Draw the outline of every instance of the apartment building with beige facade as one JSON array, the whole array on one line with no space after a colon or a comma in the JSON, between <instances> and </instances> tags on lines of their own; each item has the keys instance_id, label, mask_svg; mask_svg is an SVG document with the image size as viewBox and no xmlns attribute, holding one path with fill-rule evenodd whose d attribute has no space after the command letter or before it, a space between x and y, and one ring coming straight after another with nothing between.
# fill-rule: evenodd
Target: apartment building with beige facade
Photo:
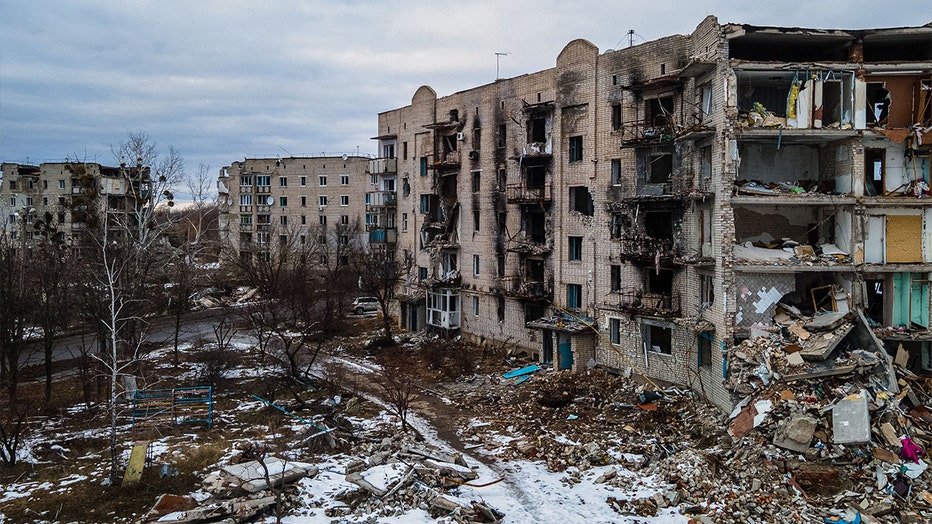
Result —
<instances>
[{"instance_id":1,"label":"apartment building with beige facade","mask_svg":"<svg viewBox=\"0 0 932 524\"><path fill-rule=\"evenodd\" d=\"M835 315L854 325L866 325L887 347L903 345L916 372L932 370L932 334L929 330L929 280L932 269L932 207L928 189L932 117L932 26L854 31L763 27L722 23L709 16L690 35L674 35L627 48L602 52L584 39L567 43L552 68L441 96L427 85L416 90L409 105L378 114L378 140L384 176L396 181L397 252L413 255L416 265L399 290L399 320L404 329L457 333L481 341L502 341L555 368L580 370L591 364L635 372L696 389L725 409L736 400L722 385L728 371L727 350L746 338L781 328L774 319L787 310L799 316Z\"/></svg>"},{"instance_id":2,"label":"apartment building with beige facade","mask_svg":"<svg viewBox=\"0 0 932 524\"><path fill-rule=\"evenodd\" d=\"M0 233L27 244L34 241L54 240L76 248L80 247L83 233L89 225L88 220L98 220L98 212L105 211L111 220L126 224L138 203L145 200L151 186L148 168L133 166L105 166L97 163L67 162L44 162L38 165L5 162L0 167Z\"/></svg>"},{"instance_id":3,"label":"apartment building with beige facade","mask_svg":"<svg viewBox=\"0 0 932 524\"><path fill-rule=\"evenodd\" d=\"M344 245L367 246L371 237L375 245L391 239L385 231L392 221L375 210L381 201L370 204L370 195L378 194L383 180L368 173L370 159L360 156L340 156L247 158L222 168L218 180L220 212L220 234L226 249L235 252L234 256L247 257L260 255L283 243Z\"/></svg>"}]
</instances>

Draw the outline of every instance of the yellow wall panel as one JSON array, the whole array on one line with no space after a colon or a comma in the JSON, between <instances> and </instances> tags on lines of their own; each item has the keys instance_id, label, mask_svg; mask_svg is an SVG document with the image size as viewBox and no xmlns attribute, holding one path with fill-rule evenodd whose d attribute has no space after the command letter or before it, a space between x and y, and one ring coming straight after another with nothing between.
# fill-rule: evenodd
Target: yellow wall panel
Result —
<instances>
[{"instance_id":1,"label":"yellow wall panel","mask_svg":"<svg viewBox=\"0 0 932 524\"><path fill-rule=\"evenodd\" d=\"M888 215L886 230L886 263L922 263L922 215Z\"/></svg>"}]
</instances>

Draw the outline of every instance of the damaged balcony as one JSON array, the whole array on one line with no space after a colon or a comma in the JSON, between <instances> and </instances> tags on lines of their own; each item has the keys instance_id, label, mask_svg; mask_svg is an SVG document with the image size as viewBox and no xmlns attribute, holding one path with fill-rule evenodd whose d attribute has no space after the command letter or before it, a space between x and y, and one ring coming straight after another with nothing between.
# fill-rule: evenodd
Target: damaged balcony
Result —
<instances>
[{"instance_id":1,"label":"damaged balcony","mask_svg":"<svg viewBox=\"0 0 932 524\"><path fill-rule=\"evenodd\" d=\"M550 302L553 298L553 288L552 284L544 281L530 280L525 278L515 277L502 279L505 287L504 291L507 296L520 300L531 301Z\"/></svg>"},{"instance_id":2,"label":"damaged balcony","mask_svg":"<svg viewBox=\"0 0 932 524\"><path fill-rule=\"evenodd\" d=\"M605 306L621 311L642 316L647 316L661 318L676 318L680 316L680 298L677 294L652 292L638 289L629 289L611 293L604 301Z\"/></svg>"},{"instance_id":3,"label":"damaged balcony","mask_svg":"<svg viewBox=\"0 0 932 524\"><path fill-rule=\"evenodd\" d=\"M506 199L508 204L529 204L548 203L552 201L551 185L547 184L531 186L524 184L508 184L506 187Z\"/></svg>"},{"instance_id":4,"label":"damaged balcony","mask_svg":"<svg viewBox=\"0 0 932 524\"><path fill-rule=\"evenodd\" d=\"M546 224L546 216L543 210L527 207L522 210L522 229L513 238L509 239L506 250L512 252L527 256L540 256L549 254L552 250L552 246L548 239Z\"/></svg>"},{"instance_id":5,"label":"damaged balcony","mask_svg":"<svg viewBox=\"0 0 932 524\"><path fill-rule=\"evenodd\" d=\"M863 81L855 78L854 71L826 69L819 70L805 69L792 69L786 68L757 70L747 69L737 69L738 133L752 133L756 130L769 130L775 134L781 129L786 137L817 135L821 132L826 136L842 137L852 135L851 130L864 128L862 121L865 116L866 104L863 100L865 93Z\"/></svg>"},{"instance_id":6,"label":"damaged balcony","mask_svg":"<svg viewBox=\"0 0 932 524\"><path fill-rule=\"evenodd\" d=\"M644 97L638 96L634 119L621 122L620 129L622 133L621 148L653 146L671 144L677 135L693 129L684 125L681 116L677 114L676 109L675 96L671 95ZM677 79L673 80L656 79L649 87L654 88L658 86L658 82L679 88L681 82ZM644 89L647 85L638 87ZM677 93L677 99L682 97Z\"/></svg>"},{"instance_id":7,"label":"damaged balcony","mask_svg":"<svg viewBox=\"0 0 932 524\"><path fill-rule=\"evenodd\" d=\"M636 237L624 237L611 240L619 247L617 259L621 261L627 261L642 264L652 264L661 267L668 267L679 257L674 241L670 238L655 238L643 236Z\"/></svg>"},{"instance_id":8,"label":"damaged balcony","mask_svg":"<svg viewBox=\"0 0 932 524\"><path fill-rule=\"evenodd\" d=\"M461 313L460 309L459 288L438 288L440 289L429 290L426 295L426 306L427 312L426 321L428 325L447 330L455 330L460 328Z\"/></svg>"}]
</instances>

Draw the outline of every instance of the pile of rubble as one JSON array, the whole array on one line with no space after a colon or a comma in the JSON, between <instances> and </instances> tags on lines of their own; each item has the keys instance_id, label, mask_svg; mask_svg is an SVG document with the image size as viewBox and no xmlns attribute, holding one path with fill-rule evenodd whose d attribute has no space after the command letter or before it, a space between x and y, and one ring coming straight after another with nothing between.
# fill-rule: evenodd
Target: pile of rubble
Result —
<instances>
[{"instance_id":1,"label":"pile of rubble","mask_svg":"<svg viewBox=\"0 0 932 524\"><path fill-rule=\"evenodd\" d=\"M792 308L780 309L774 318L776 327L773 333L763 333L731 349L726 356L729 371L726 386L744 398L729 418L729 431L737 442L731 452L754 456L793 500L805 500L810 511L821 518L842 517L843 512L851 512L863 522L920 522L932 519L932 493L924 452L932 442L932 417L926 407L932 383L893 363L862 314L832 314L808 318L793 314Z\"/></svg>"}]
</instances>

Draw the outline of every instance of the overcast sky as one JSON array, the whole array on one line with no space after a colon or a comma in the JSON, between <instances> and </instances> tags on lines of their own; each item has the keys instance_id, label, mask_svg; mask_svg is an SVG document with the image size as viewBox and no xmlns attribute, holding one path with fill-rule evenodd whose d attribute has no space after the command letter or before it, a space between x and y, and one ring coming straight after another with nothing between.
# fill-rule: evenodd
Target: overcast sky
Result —
<instances>
[{"instance_id":1,"label":"overcast sky","mask_svg":"<svg viewBox=\"0 0 932 524\"><path fill-rule=\"evenodd\" d=\"M441 96L495 80L497 51L511 53L500 58L501 77L511 77L552 67L560 50L574 38L588 39L602 51L627 46L627 30L634 29L636 42L691 32L706 15L713 14L723 23L832 28L902 27L932 22L929 0L787 2L662 0L565 1L434 1L116 0L1 0L0 5L0 161L30 163L77 158L115 166L110 147L131 132L146 131L163 151L171 144L183 154L190 173L202 162L214 171L246 156L376 153L377 113L408 104L418 85L429 84Z\"/></svg>"}]
</instances>

